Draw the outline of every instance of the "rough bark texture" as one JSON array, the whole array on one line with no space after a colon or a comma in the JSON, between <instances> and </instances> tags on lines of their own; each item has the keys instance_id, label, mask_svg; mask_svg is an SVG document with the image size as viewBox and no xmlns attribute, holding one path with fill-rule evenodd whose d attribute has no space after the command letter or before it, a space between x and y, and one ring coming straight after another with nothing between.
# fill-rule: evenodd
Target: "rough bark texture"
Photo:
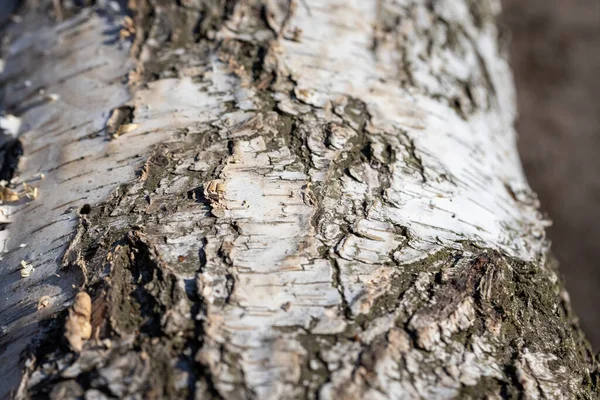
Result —
<instances>
[{"instance_id":1,"label":"rough bark texture","mask_svg":"<svg viewBox=\"0 0 600 400\"><path fill-rule=\"evenodd\" d=\"M17 142L23 151L12 187L27 181L39 188L39 197L2 206L7 224L1 274L2 376L6 377L2 395L60 398L345 398L594 398L597 394L597 364L574 321L544 234L545 222L521 172L515 145L513 85L494 24L501 7L496 1L319 1L130 1L132 20L123 22L111 7L80 10L57 26L26 7L23 23L7 28L4 108L24 121ZM72 341L75 318L89 318L94 333L78 353ZM77 292L84 290L92 297L91 316L75 307L66 310ZM22 279L19 273L21 259L33 264L33 273Z\"/></svg>"}]
</instances>

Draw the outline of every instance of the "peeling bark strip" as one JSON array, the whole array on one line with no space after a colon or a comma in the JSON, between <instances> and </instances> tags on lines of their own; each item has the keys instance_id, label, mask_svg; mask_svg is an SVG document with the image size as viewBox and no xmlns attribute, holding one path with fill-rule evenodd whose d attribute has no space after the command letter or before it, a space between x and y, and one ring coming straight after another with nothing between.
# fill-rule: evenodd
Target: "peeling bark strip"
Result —
<instances>
[{"instance_id":1,"label":"peeling bark strip","mask_svg":"<svg viewBox=\"0 0 600 400\"><path fill-rule=\"evenodd\" d=\"M0 272L1 375L6 378L0 395L17 397L84 398L370 399L441 398L595 398L598 394L598 366L577 326L548 249L537 201L522 175L515 145L513 88L509 68L500 53L494 21L500 10L498 1L349 1L345 0L185 1L131 1L127 20L109 10L83 9L61 24L39 23L40 15L26 8L23 23L6 28L11 43L4 50L4 106L21 117L19 180L46 173L35 202L0 206L9 219L8 241ZM70 301L81 290L91 295L91 312L84 312L85 333L73 337L74 309ZM32 103L42 90L59 96L54 103ZM21 259L33 264L33 272L25 279L17 274Z\"/></svg>"}]
</instances>

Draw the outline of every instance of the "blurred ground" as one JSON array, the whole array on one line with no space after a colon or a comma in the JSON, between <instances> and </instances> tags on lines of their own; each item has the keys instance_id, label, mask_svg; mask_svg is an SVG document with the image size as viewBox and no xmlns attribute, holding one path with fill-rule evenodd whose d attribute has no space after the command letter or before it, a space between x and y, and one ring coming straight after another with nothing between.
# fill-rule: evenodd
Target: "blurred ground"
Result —
<instances>
[{"instance_id":1,"label":"blurred ground","mask_svg":"<svg viewBox=\"0 0 600 400\"><path fill-rule=\"evenodd\" d=\"M520 115L518 123L520 153L531 185L539 195L543 208L555 222L549 231L554 251L559 260L574 307L580 318L581 325L596 351L600 350L600 0L504 0L504 22L512 33L511 58L517 86Z\"/></svg>"}]
</instances>

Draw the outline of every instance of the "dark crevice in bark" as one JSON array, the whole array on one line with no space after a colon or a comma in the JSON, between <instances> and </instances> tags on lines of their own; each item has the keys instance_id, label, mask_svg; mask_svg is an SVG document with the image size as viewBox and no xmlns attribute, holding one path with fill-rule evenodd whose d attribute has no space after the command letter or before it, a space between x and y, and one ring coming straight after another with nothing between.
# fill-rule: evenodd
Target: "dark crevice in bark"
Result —
<instances>
[{"instance_id":1,"label":"dark crevice in bark","mask_svg":"<svg viewBox=\"0 0 600 400\"><path fill-rule=\"evenodd\" d=\"M342 301L342 305L344 316L350 321L354 319L354 317L352 314L351 308L345 296L344 291L343 285L341 279L341 272L340 267L336 260L330 259L331 264L334 272L332 283L337 289L339 293L340 297Z\"/></svg>"},{"instance_id":2,"label":"dark crevice in bark","mask_svg":"<svg viewBox=\"0 0 600 400\"><path fill-rule=\"evenodd\" d=\"M11 182L17 175L17 170L20 157L23 155L23 147L21 142L18 138L13 138L10 134L6 134L0 130L0 181L4 182L0 186L0 197L6 202L10 196L15 194L14 187ZM8 224L3 221L0 224L0 231L6 230Z\"/></svg>"},{"instance_id":3,"label":"dark crevice in bark","mask_svg":"<svg viewBox=\"0 0 600 400\"><path fill-rule=\"evenodd\" d=\"M5 181L10 182L15 175L17 170L19 159L23 154L23 149L21 141L7 134L0 133L0 181Z\"/></svg>"}]
</instances>

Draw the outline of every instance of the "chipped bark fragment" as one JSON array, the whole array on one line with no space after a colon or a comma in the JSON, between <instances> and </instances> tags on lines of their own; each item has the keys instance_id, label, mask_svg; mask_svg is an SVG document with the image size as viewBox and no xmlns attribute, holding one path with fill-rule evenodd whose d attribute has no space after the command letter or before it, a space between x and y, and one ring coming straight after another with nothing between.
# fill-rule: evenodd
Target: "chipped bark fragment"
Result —
<instances>
[{"instance_id":1,"label":"chipped bark fragment","mask_svg":"<svg viewBox=\"0 0 600 400\"><path fill-rule=\"evenodd\" d=\"M204 192L205 196L209 199L214 201L219 202L223 199L225 192L225 185L222 181L212 180L205 185Z\"/></svg>"},{"instance_id":2,"label":"chipped bark fragment","mask_svg":"<svg viewBox=\"0 0 600 400\"><path fill-rule=\"evenodd\" d=\"M221 181L213 180L204 185L204 194L205 198L209 200L211 207L211 213L216 217L223 217L225 214L226 205L223 202L224 197L225 193L225 184Z\"/></svg>"},{"instance_id":3,"label":"chipped bark fragment","mask_svg":"<svg viewBox=\"0 0 600 400\"><path fill-rule=\"evenodd\" d=\"M50 297L48 296L42 296L38 301L37 309L40 310L47 307L50 303Z\"/></svg>"},{"instance_id":4,"label":"chipped bark fragment","mask_svg":"<svg viewBox=\"0 0 600 400\"><path fill-rule=\"evenodd\" d=\"M130 123L133 118L133 114L134 108L127 106L124 106L113 109L109 119L106 124L106 130L107 134L111 137L117 137L132 130L136 129L139 125Z\"/></svg>"},{"instance_id":5,"label":"chipped bark fragment","mask_svg":"<svg viewBox=\"0 0 600 400\"><path fill-rule=\"evenodd\" d=\"M27 199L31 200L35 200L38 196L39 192L37 187L30 185L25 182L23 184L24 195Z\"/></svg>"},{"instance_id":6,"label":"chipped bark fragment","mask_svg":"<svg viewBox=\"0 0 600 400\"><path fill-rule=\"evenodd\" d=\"M33 272L34 268L32 264L24 260L23 259L20 263L20 274L22 278L26 278L30 276Z\"/></svg>"},{"instance_id":7,"label":"chipped bark fragment","mask_svg":"<svg viewBox=\"0 0 600 400\"><path fill-rule=\"evenodd\" d=\"M135 35L136 30L135 27L135 23L131 17L129 16L124 16L122 24L122 28L119 32L119 36L121 40L123 40Z\"/></svg>"},{"instance_id":8,"label":"chipped bark fragment","mask_svg":"<svg viewBox=\"0 0 600 400\"><path fill-rule=\"evenodd\" d=\"M86 292L81 292L76 295L65 322L64 331L64 336L70 348L74 351L78 353L82 351L85 340L86 341L91 337L92 331L92 327L90 323L92 304L90 296Z\"/></svg>"},{"instance_id":9,"label":"chipped bark fragment","mask_svg":"<svg viewBox=\"0 0 600 400\"><path fill-rule=\"evenodd\" d=\"M0 185L0 201L5 202L15 202L19 200L19 197L18 193L11 189L4 186L5 185Z\"/></svg>"},{"instance_id":10,"label":"chipped bark fragment","mask_svg":"<svg viewBox=\"0 0 600 400\"><path fill-rule=\"evenodd\" d=\"M115 134L113 135L116 137L117 137L132 131L138 128L139 126L139 124L123 124L125 125L120 125Z\"/></svg>"}]
</instances>

